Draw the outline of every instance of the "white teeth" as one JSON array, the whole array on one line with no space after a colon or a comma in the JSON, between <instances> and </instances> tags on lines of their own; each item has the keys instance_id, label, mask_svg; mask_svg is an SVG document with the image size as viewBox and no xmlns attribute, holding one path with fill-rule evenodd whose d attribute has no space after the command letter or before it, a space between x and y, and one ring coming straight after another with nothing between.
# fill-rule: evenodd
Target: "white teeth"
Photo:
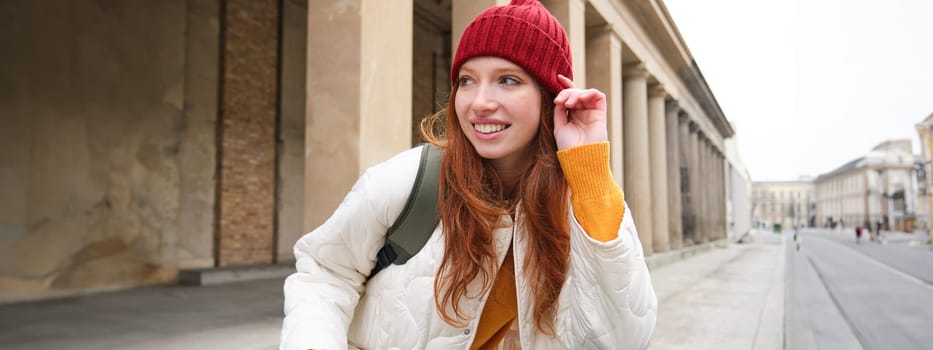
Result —
<instances>
[{"instance_id":1,"label":"white teeth","mask_svg":"<svg viewBox=\"0 0 933 350\"><path fill-rule=\"evenodd\" d=\"M474 124L474 128L481 133L488 134L497 132L505 129L506 125L500 124Z\"/></svg>"}]
</instances>

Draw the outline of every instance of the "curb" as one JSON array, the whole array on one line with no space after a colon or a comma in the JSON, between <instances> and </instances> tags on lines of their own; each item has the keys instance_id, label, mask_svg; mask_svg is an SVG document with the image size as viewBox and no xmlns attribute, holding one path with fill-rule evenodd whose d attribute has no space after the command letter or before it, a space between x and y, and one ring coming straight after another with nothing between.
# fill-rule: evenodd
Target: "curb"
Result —
<instances>
[{"instance_id":1,"label":"curb","mask_svg":"<svg viewBox=\"0 0 933 350\"><path fill-rule=\"evenodd\" d=\"M727 248L730 243L725 239L718 240L685 247L677 250L659 253L655 253L645 258L649 271L692 257L701 253L710 251L714 248Z\"/></svg>"}]
</instances>

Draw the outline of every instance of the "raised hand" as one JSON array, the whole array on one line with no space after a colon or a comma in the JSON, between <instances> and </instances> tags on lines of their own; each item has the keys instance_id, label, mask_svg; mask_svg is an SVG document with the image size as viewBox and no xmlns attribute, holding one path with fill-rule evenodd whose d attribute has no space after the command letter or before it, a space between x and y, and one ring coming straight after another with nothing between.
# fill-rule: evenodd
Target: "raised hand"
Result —
<instances>
[{"instance_id":1,"label":"raised hand","mask_svg":"<svg viewBox=\"0 0 933 350\"><path fill-rule=\"evenodd\" d=\"M554 134L559 151L581 145L608 141L607 125L607 112L606 97L604 93L595 89L583 89L575 88L572 81L562 75L558 75L558 79L565 88L554 98Z\"/></svg>"}]
</instances>

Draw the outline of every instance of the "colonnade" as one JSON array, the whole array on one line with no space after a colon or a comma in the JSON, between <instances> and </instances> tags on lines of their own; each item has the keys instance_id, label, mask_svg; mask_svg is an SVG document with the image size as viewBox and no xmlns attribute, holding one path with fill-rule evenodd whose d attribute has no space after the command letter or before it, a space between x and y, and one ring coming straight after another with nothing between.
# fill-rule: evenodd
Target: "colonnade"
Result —
<instances>
[{"instance_id":1,"label":"colonnade","mask_svg":"<svg viewBox=\"0 0 933 350\"><path fill-rule=\"evenodd\" d=\"M543 0L544 4L567 31L573 56L575 85L601 89L607 96L612 173L624 191L646 255L726 238L726 168L723 142L732 132L678 35L668 27L671 18L646 1L574 0ZM391 6L379 1L361 1L356 12L338 7L338 0L309 3L307 144L306 202L309 206L306 222L310 226L325 219L344 193L333 189L350 187L357 174L375 162L410 146L412 119L395 117L411 115L411 105L397 102L412 100L410 56L405 55L420 43L413 43L411 29L413 1L393 1ZM462 30L482 9L509 2L504 0L451 0L449 23L451 47L455 51ZM352 160L336 166L331 160L338 158ZM334 39L330 34L348 37L351 41ZM315 169L313 164L330 164L324 169ZM333 71L344 76L334 80Z\"/></svg>"}]
</instances>

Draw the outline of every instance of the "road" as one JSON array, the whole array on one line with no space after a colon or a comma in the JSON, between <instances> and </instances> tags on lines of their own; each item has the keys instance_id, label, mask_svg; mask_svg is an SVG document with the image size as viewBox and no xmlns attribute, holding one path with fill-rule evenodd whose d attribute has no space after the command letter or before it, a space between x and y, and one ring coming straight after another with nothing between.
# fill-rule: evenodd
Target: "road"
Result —
<instances>
[{"instance_id":1,"label":"road","mask_svg":"<svg viewBox=\"0 0 933 350\"><path fill-rule=\"evenodd\" d=\"M786 273L785 349L930 349L933 343L933 252L927 247L909 244L911 236L889 234L887 245L865 241L860 244L854 243L854 232L815 230L801 230L799 251L790 232L785 233Z\"/></svg>"}]
</instances>

